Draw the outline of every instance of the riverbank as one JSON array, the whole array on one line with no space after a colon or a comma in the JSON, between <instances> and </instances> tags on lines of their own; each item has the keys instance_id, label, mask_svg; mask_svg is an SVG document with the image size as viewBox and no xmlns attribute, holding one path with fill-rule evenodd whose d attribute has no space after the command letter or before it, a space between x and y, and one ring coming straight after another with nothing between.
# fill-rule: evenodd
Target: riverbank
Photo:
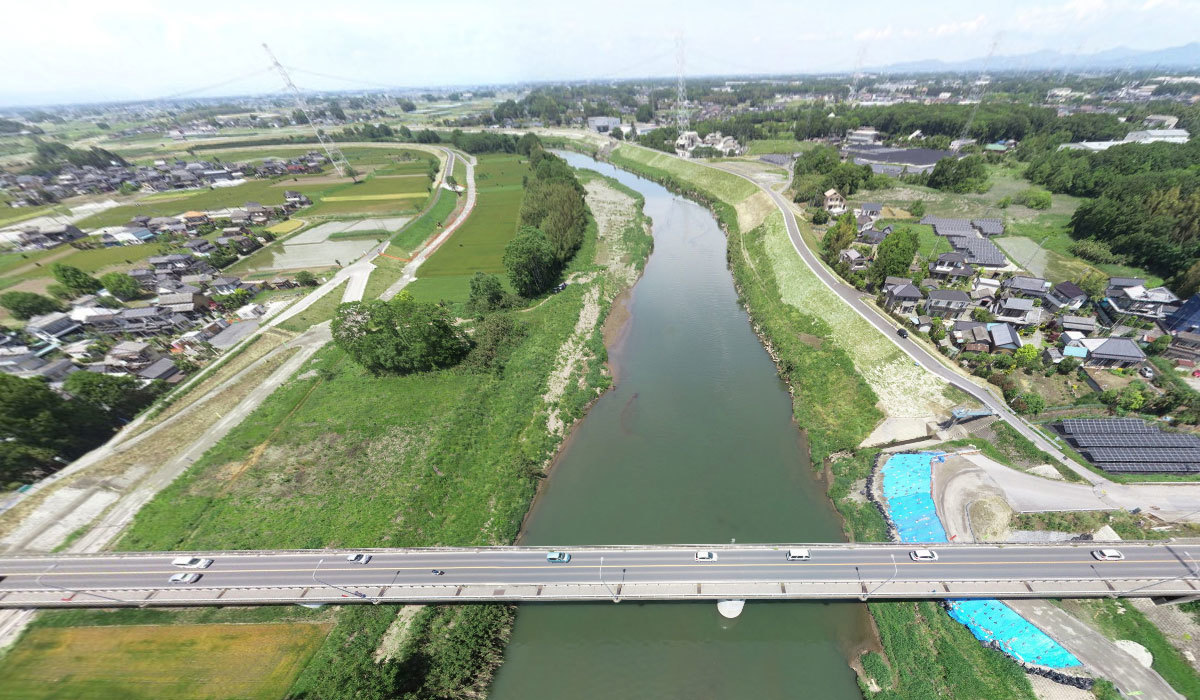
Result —
<instances>
[{"instance_id":1,"label":"riverbank","mask_svg":"<svg viewBox=\"0 0 1200 700\"><path fill-rule=\"evenodd\" d=\"M741 300L792 393L795 421L807 434L814 465L827 464L831 475L830 496L843 516L847 536L861 541L886 539L886 527L874 509L845 498L856 481L864 477L870 463L866 453L859 456L858 446L885 416L877 405L881 397L859 370L853 357L831 323L790 303L781 289L781 273L802 286L806 276L816 277L793 255L786 261L769 254L783 232L782 215L775 211L757 222L747 213L759 210L744 203L756 194L746 189L750 183L735 175L623 144L609 156L613 163L709 205L727 233L727 259L738 286ZM965 697L1034 697L1028 682L1018 667L1004 656L979 646L964 629L928 603L874 603L869 606L880 633L883 654L868 653L861 657L859 682L864 695L894 698Z\"/></svg>"}]
</instances>

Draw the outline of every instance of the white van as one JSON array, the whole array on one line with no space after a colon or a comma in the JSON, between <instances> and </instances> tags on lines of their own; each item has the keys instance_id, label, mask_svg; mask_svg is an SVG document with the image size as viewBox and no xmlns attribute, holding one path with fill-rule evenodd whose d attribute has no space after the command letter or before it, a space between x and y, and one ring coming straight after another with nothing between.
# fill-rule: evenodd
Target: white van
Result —
<instances>
[{"instance_id":1,"label":"white van","mask_svg":"<svg viewBox=\"0 0 1200 700\"><path fill-rule=\"evenodd\" d=\"M791 549L787 551L786 560L791 561L800 561L809 560L811 557L810 550L806 549Z\"/></svg>"}]
</instances>

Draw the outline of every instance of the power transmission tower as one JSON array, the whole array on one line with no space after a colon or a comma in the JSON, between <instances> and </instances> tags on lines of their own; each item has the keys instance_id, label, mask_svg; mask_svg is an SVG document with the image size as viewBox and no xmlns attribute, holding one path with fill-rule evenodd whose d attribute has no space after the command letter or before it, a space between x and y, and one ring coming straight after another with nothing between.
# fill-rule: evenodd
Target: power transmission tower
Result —
<instances>
[{"instance_id":1,"label":"power transmission tower","mask_svg":"<svg viewBox=\"0 0 1200 700\"><path fill-rule=\"evenodd\" d=\"M972 90L972 96L975 95L974 87L979 87L978 97L963 128L960 138L965 139L969 138L969 132L977 113L986 93L987 89L986 85L990 84L990 78L987 72L994 54L1001 40L1001 34L998 33L991 44L989 51L984 61L980 76ZM981 86L979 84L986 76L989 81L987 84Z\"/></svg>"},{"instance_id":2,"label":"power transmission tower","mask_svg":"<svg viewBox=\"0 0 1200 700\"><path fill-rule=\"evenodd\" d=\"M334 141L315 125L309 115L306 103L301 93L282 64L277 59L266 43L262 43L263 47L273 65L277 69L293 96L297 108L303 115L311 127L330 161L334 166L340 177L350 176L357 184L357 173L348 163L344 155Z\"/></svg>"},{"instance_id":3,"label":"power transmission tower","mask_svg":"<svg viewBox=\"0 0 1200 700\"><path fill-rule=\"evenodd\" d=\"M689 129L689 116L687 108L687 99L684 75L684 42L682 34L676 36L677 95L676 100L676 122L680 134Z\"/></svg>"}]
</instances>

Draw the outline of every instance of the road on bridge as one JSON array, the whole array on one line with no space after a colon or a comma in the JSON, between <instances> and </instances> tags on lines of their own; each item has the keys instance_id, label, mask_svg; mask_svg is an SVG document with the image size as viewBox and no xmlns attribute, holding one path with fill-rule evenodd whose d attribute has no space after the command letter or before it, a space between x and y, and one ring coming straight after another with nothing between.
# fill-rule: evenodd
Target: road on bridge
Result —
<instances>
[{"instance_id":1,"label":"road on bridge","mask_svg":"<svg viewBox=\"0 0 1200 700\"><path fill-rule=\"evenodd\" d=\"M1100 545L1085 542L1077 545L926 545L938 554L937 561L913 561L911 544L592 547L565 548L573 557L566 563L547 562L547 550L521 547L462 549L360 550L373 558L366 565L347 561L347 550L188 553L215 560L209 568L192 570L171 565L178 553L129 553L94 555L50 555L0 558L0 607L28 607L199 604L244 604L317 601L324 602L450 600L604 599L609 598L671 599L737 597L820 598L905 597L938 598L993 596L1037 597L1187 595L1200 594L1200 569L1187 545L1164 543L1121 543L1122 561L1098 561L1091 553ZM195 571L202 576L193 584L169 584L171 575ZM812 554L808 561L791 561L785 556L790 547L806 547ZM700 550L716 552L716 561L697 561Z\"/></svg>"}]
</instances>

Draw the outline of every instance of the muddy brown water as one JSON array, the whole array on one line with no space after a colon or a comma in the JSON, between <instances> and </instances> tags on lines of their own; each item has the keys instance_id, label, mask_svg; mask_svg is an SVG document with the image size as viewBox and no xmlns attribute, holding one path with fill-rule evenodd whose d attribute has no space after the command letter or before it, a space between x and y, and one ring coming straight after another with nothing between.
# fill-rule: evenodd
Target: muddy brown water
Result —
<instances>
[{"instance_id":1,"label":"muddy brown water","mask_svg":"<svg viewBox=\"0 0 1200 700\"><path fill-rule=\"evenodd\" d=\"M595 169L644 194L656 244L643 276L627 296L628 320L608 351L620 382L596 402L565 445L527 519L520 543L534 545L843 541L840 524L809 461L805 443L791 416L790 396L739 305L725 258L726 239L709 211L651 182L577 154L562 154L574 166ZM720 618L715 603L625 603L523 604L489 697L501 700L565 698L861 698L846 657L869 637L869 619L860 604L750 601L737 620Z\"/></svg>"}]
</instances>

